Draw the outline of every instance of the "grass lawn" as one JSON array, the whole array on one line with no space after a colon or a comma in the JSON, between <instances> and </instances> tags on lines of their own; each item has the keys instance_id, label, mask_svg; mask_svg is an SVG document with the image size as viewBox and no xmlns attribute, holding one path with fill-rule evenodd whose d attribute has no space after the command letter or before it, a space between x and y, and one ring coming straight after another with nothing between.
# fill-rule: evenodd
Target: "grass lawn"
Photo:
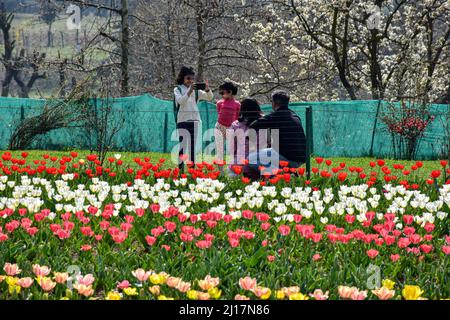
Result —
<instances>
[{"instance_id":1,"label":"grass lawn","mask_svg":"<svg viewBox=\"0 0 450 320\"><path fill-rule=\"evenodd\" d=\"M172 168L176 166L170 160L170 153L142 152L115 152L113 151L109 153L107 157L113 157L116 153L121 155L121 159L127 164L134 167L137 166L134 162L135 157L143 159L145 157L149 158L151 162L157 162L161 157L166 159L163 168ZM370 167L369 163L378 159L376 158L362 157L358 158L342 157L337 157L333 158L326 158L332 161L331 167L338 166L340 162L345 162L347 167L355 166L364 168L365 172L370 172L372 168ZM46 154L53 156L61 157L65 155L69 155L70 151L27 150L28 154L29 163L35 159L39 159L43 160L43 155ZM433 160L431 161L423 161L423 166L420 172L423 175L428 177L432 170L441 169L440 160ZM417 161L413 161L390 159L384 159L387 166L391 166L394 164L401 164L405 165L405 169L409 169ZM80 158L84 158L92 152L85 150L73 150L77 152ZM21 157L22 151L10 151L14 157ZM205 157L204 161L211 162L214 160L210 157ZM313 168L316 164L313 158L311 162Z\"/></svg>"}]
</instances>

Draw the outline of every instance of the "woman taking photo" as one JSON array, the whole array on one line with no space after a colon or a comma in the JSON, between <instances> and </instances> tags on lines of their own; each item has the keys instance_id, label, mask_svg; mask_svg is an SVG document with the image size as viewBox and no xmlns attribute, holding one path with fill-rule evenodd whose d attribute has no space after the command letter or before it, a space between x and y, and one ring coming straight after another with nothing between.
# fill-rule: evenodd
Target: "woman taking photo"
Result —
<instances>
[{"instance_id":1,"label":"woman taking photo","mask_svg":"<svg viewBox=\"0 0 450 320\"><path fill-rule=\"evenodd\" d=\"M195 74L194 69L183 66L181 69L177 78L177 86L174 90L174 95L175 99L174 104L175 120L177 125L180 147L179 154L189 154L189 160L195 163L195 149L198 131L201 125L201 119L197 103L201 100L211 101L213 98L213 94L209 87L208 82L205 81L204 89L199 85L195 84ZM180 169L183 169L183 162L181 158L179 160L179 165Z\"/></svg>"}]
</instances>

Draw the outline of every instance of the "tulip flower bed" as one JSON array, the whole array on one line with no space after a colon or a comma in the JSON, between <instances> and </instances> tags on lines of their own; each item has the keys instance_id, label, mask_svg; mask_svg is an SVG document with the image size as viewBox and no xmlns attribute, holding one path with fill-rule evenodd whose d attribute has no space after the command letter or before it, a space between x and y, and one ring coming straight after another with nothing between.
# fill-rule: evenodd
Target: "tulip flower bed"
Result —
<instances>
[{"instance_id":1,"label":"tulip flower bed","mask_svg":"<svg viewBox=\"0 0 450 320\"><path fill-rule=\"evenodd\" d=\"M318 299L450 299L450 240L449 229L450 193L449 168L446 161L436 161L433 170L424 174L421 161L407 167L400 163L389 166L382 160L367 163L369 170L319 158L313 159L313 174L307 179L304 168L283 168L273 177L255 183L241 176L234 178L220 175L219 164L202 163L189 165L185 175L164 166L164 158L154 164L148 159L135 159L133 165L123 162L118 154L101 167L95 154L81 158L75 151L61 157L45 156L39 159L29 159L26 153L17 158L5 151L0 160L0 280L0 299L286 299L295 300ZM236 174L240 175L241 167L232 167Z\"/></svg>"}]
</instances>

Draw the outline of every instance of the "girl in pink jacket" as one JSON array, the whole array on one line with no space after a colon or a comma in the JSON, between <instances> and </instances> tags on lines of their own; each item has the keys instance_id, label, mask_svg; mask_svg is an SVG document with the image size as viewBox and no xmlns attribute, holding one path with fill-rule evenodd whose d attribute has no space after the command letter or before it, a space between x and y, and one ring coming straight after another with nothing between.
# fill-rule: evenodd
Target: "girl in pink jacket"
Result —
<instances>
[{"instance_id":1,"label":"girl in pink jacket","mask_svg":"<svg viewBox=\"0 0 450 320\"><path fill-rule=\"evenodd\" d=\"M227 129L230 129L232 123L238 119L240 111L240 105L239 101L235 100L235 96L238 92L238 88L234 84L230 82L226 82L219 87L219 93L222 97L222 99L218 101L216 105L218 114L218 119L215 128L214 134L215 138L216 154L216 159L220 161L224 161L224 148L227 135Z\"/></svg>"}]
</instances>

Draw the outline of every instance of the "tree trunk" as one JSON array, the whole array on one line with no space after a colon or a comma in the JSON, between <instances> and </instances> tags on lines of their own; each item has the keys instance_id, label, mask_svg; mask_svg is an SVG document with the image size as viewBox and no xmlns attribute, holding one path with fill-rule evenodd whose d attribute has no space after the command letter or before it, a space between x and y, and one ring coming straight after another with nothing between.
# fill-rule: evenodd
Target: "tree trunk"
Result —
<instances>
[{"instance_id":1,"label":"tree trunk","mask_svg":"<svg viewBox=\"0 0 450 320\"><path fill-rule=\"evenodd\" d=\"M173 82L175 82L176 76L176 69L174 56L173 43L173 38L174 34L173 30L172 23L171 15L173 14L172 7L172 2L171 2L167 5L169 6L168 11L168 19L166 27L169 50L169 57Z\"/></svg>"},{"instance_id":2,"label":"tree trunk","mask_svg":"<svg viewBox=\"0 0 450 320\"><path fill-rule=\"evenodd\" d=\"M128 13L129 15L128 8L128 0L122 0L121 17L122 36L121 45L121 92L122 96L129 96L129 28Z\"/></svg>"},{"instance_id":3,"label":"tree trunk","mask_svg":"<svg viewBox=\"0 0 450 320\"><path fill-rule=\"evenodd\" d=\"M9 95L9 90L10 84L13 78L13 74L11 70L10 69L6 69L4 78L2 82L2 87L1 96L4 97L8 97Z\"/></svg>"},{"instance_id":4,"label":"tree trunk","mask_svg":"<svg viewBox=\"0 0 450 320\"><path fill-rule=\"evenodd\" d=\"M382 78L380 65L378 60L379 58L378 52L379 48L379 42L380 42L378 26L374 26L370 31L370 39L368 43L370 69L371 89L372 99L375 100L383 99L382 86ZM381 12L382 0L376 0L375 4Z\"/></svg>"},{"instance_id":5,"label":"tree trunk","mask_svg":"<svg viewBox=\"0 0 450 320\"><path fill-rule=\"evenodd\" d=\"M204 29L203 12L204 8L202 7L202 3L200 2L196 15L197 42L198 48L197 73L197 78L198 82L203 80L204 72L204 61L206 46L206 42L204 36Z\"/></svg>"},{"instance_id":6,"label":"tree trunk","mask_svg":"<svg viewBox=\"0 0 450 320\"><path fill-rule=\"evenodd\" d=\"M67 78L66 75L66 68L68 61L68 59L64 59L62 63L60 64L58 72L59 74L60 95L60 98L64 98L66 95Z\"/></svg>"},{"instance_id":7,"label":"tree trunk","mask_svg":"<svg viewBox=\"0 0 450 320\"><path fill-rule=\"evenodd\" d=\"M53 38L52 29L52 25L50 22L48 26L47 39L47 46L48 48L53 47Z\"/></svg>"},{"instance_id":8,"label":"tree trunk","mask_svg":"<svg viewBox=\"0 0 450 320\"><path fill-rule=\"evenodd\" d=\"M349 95L351 100L355 100L357 99L354 88L348 79L347 72L348 63L347 62L347 44L348 38L347 32L349 16L348 13L345 18L346 28L344 34L343 45L344 49L342 52L342 61L340 56L339 49L337 43L337 33L338 15L339 11L336 7L333 14L333 20L331 30L332 52L335 61L339 76L339 79Z\"/></svg>"},{"instance_id":9,"label":"tree trunk","mask_svg":"<svg viewBox=\"0 0 450 320\"><path fill-rule=\"evenodd\" d=\"M2 61L5 68L4 78L2 82L2 90L1 95L6 98L9 94L9 90L10 84L13 78L14 72L12 62L12 53L14 49L14 41L12 41L10 35L10 31L12 23L14 16L12 13L7 13L4 7L4 3L2 1L0 9L0 27L3 34L3 44L4 48L3 61Z\"/></svg>"}]
</instances>

